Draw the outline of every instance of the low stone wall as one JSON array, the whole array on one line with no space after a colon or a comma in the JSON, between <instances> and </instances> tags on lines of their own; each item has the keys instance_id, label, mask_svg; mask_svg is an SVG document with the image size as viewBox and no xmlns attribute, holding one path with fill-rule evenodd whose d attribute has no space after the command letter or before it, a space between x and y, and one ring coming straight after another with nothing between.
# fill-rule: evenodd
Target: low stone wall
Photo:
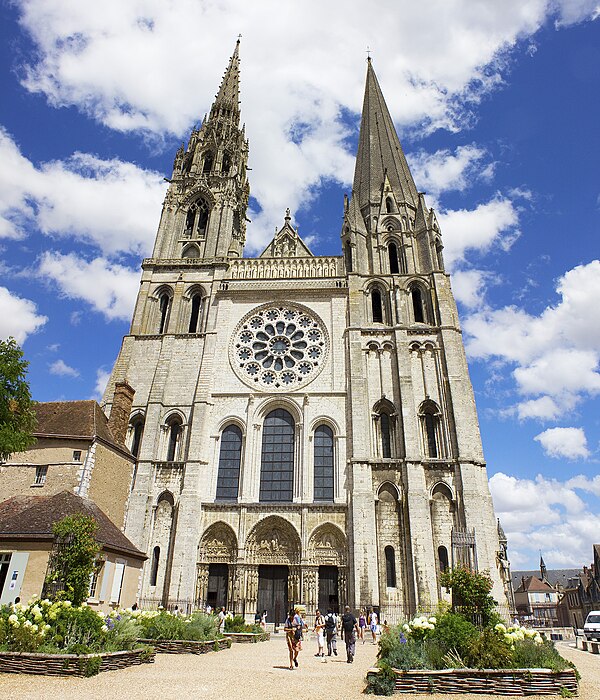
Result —
<instances>
[{"instance_id":1,"label":"low stone wall","mask_svg":"<svg viewBox=\"0 0 600 700\"><path fill-rule=\"evenodd\" d=\"M225 632L224 635L226 638L231 639L232 643L254 643L266 641L270 640L270 632L250 633L233 633Z\"/></svg>"},{"instance_id":2,"label":"low stone wall","mask_svg":"<svg viewBox=\"0 0 600 700\"><path fill-rule=\"evenodd\" d=\"M556 672L546 669L480 670L473 669L423 670L402 671L394 669L396 676L395 693L467 693L509 695L530 695L545 694L560 695L563 688L573 693L577 693L578 686L574 669ZM379 673L379 669L373 668L368 671L367 676Z\"/></svg>"},{"instance_id":3,"label":"low stone wall","mask_svg":"<svg viewBox=\"0 0 600 700\"><path fill-rule=\"evenodd\" d=\"M77 655L73 654L50 654L15 652L0 652L0 673L13 673L58 676L85 676L94 675L99 672L117 670L144 663L152 663L156 659L153 651L145 649L137 649L130 651L110 652L98 654Z\"/></svg>"},{"instance_id":4,"label":"low stone wall","mask_svg":"<svg viewBox=\"0 0 600 700\"><path fill-rule=\"evenodd\" d=\"M184 640L163 640L139 639L138 643L147 644L153 647L156 653L185 654L202 654L214 651L219 651L230 647L231 641L226 638L221 639L204 641Z\"/></svg>"}]
</instances>

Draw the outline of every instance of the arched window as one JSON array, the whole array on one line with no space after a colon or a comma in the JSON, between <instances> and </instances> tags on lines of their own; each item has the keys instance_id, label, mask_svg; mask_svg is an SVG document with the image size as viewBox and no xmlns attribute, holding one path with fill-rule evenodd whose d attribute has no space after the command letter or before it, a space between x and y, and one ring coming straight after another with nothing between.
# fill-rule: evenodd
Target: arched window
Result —
<instances>
[{"instance_id":1,"label":"arched window","mask_svg":"<svg viewBox=\"0 0 600 700\"><path fill-rule=\"evenodd\" d=\"M396 588L396 577L395 554L393 546L386 546L384 552L385 552L386 568L386 584L388 588Z\"/></svg>"},{"instance_id":2,"label":"arched window","mask_svg":"<svg viewBox=\"0 0 600 700\"><path fill-rule=\"evenodd\" d=\"M295 425L293 417L284 409L276 409L266 416L263 426L261 467L260 494L259 498L261 502L275 501L284 502L291 502L293 497L294 442L295 434Z\"/></svg>"},{"instance_id":3,"label":"arched window","mask_svg":"<svg viewBox=\"0 0 600 700\"><path fill-rule=\"evenodd\" d=\"M372 318L373 322L383 323L383 311L381 294L378 289L371 289L371 298Z\"/></svg>"},{"instance_id":4,"label":"arched window","mask_svg":"<svg viewBox=\"0 0 600 700\"><path fill-rule=\"evenodd\" d=\"M196 258L200 257L200 252L198 246L194 244L189 244L185 246L182 252L182 258Z\"/></svg>"},{"instance_id":5,"label":"arched window","mask_svg":"<svg viewBox=\"0 0 600 700\"><path fill-rule=\"evenodd\" d=\"M223 431L221 435L221 440L218 473L216 496L217 500L236 500L238 496L239 486L240 467L242 446L242 431L237 425L229 425Z\"/></svg>"},{"instance_id":6,"label":"arched window","mask_svg":"<svg viewBox=\"0 0 600 700\"><path fill-rule=\"evenodd\" d=\"M159 311L160 317L159 324L158 333L161 334L165 333L167 329L170 311L171 301L171 297L169 293L165 291L159 297Z\"/></svg>"},{"instance_id":7,"label":"arched window","mask_svg":"<svg viewBox=\"0 0 600 700\"><path fill-rule=\"evenodd\" d=\"M160 546L155 546L153 550L151 566L150 581L150 586L156 586L157 582L159 562L160 558Z\"/></svg>"},{"instance_id":8,"label":"arched window","mask_svg":"<svg viewBox=\"0 0 600 700\"><path fill-rule=\"evenodd\" d=\"M386 413L381 413L380 418L381 447L382 458L391 458L392 454L391 445L390 416Z\"/></svg>"},{"instance_id":9,"label":"arched window","mask_svg":"<svg viewBox=\"0 0 600 700\"><path fill-rule=\"evenodd\" d=\"M352 272L353 270L352 248L350 243L351 242L347 241L344 246L344 257L346 269L347 272Z\"/></svg>"},{"instance_id":10,"label":"arched window","mask_svg":"<svg viewBox=\"0 0 600 700\"><path fill-rule=\"evenodd\" d=\"M449 567L448 552L446 546L438 546L438 558L439 568L440 572L444 572Z\"/></svg>"},{"instance_id":11,"label":"arched window","mask_svg":"<svg viewBox=\"0 0 600 700\"><path fill-rule=\"evenodd\" d=\"M166 461L176 461L178 456L178 449L182 432L182 425L181 420L177 415L169 420L167 424L168 432L167 454Z\"/></svg>"},{"instance_id":12,"label":"arched window","mask_svg":"<svg viewBox=\"0 0 600 700\"><path fill-rule=\"evenodd\" d=\"M228 174L231 166L231 157L229 153L225 152L223 156L222 163L222 173L226 175Z\"/></svg>"},{"instance_id":13,"label":"arched window","mask_svg":"<svg viewBox=\"0 0 600 700\"><path fill-rule=\"evenodd\" d=\"M320 425L315 429L314 436L314 501L334 501L334 448L333 431L326 425Z\"/></svg>"},{"instance_id":14,"label":"arched window","mask_svg":"<svg viewBox=\"0 0 600 700\"><path fill-rule=\"evenodd\" d=\"M393 203L391 197L386 197L385 203L386 209L386 213L388 213L388 214L393 212Z\"/></svg>"},{"instance_id":15,"label":"arched window","mask_svg":"<svg viewBox=\"0 0 600 700\"><path fill-rule=\"evenodd\" d=\"M200 328L202 305L202 296L200 292L195 292L191 298L191 302L190 319L188 329L188 333L196 333L200 332Z\"/></svg>"},{"instance_id":16,"label":"arched window","mask_svg":"<svg viewBox=\"0 0 600 700\"><path fill-rule=\"evenodd\" d=\"M391 274L398 274L400 271L399 267L398 250L395 242L390 242L388 245L388 251L390 271Z\"/></svg>"},{"instance_id":17,"label":"arched window","mask_svg":"<svg viewBox=\"0 0 600 700\"><path fill-rule=\"evenodd\" d=\"M413 307L414 321L418 323L425 323L425 317L422 293L420 289L416 286L412 288L411 293L412 303Z\"/></svg>"},{"instance_id":18,"label":"arched window","mask_svg":"<svg viewBox=\"0 0 600 700\"><path fill-rule=\"evenodd\" d=\"M435 250L437 261L437 265L440 270L444 270L443 253L442 255L443 246L440 240L436 238Z\"/></svg>"},{"instance_id":19,"label":"arched window","mask_svg":"<svg viewBox=\"0 0 600 700\"><path fill-rule=\"evenodd\" d=\"M133 456L137 458L138 457L144 430L144 419L142 416L138 416L132 421L131 426L132 435L131 440L131 446L130 450Z\"/></svg>"},{"instance_id":20,"label":"arched window","mask_svg":"<svg viewBox=\"0 0 600 700\"><path fill-rule=\"evenodd\" d=\"M204 157L202 172L203 174L207 174L211 172L213 168L214 157L212 151L207 151Z\"/></svg>"},{"instance_id":21,"label":"arched window","mask_svg":"<svg viewBox=\"0 0 600 700\"><path fill-rule=\"evenodd\" d=\"M441 416L439 409L433 401L428 401L421 407L420 414L422 425L423 442L426 456L435 459L442 456L442 452L440 448L441 430L441 424L440 420Z\"/></svg>"},{"instance_id":22,"label":"arched window","mask_svg":"<svg viewBox=\"0 0 600 700\"><path fill-rule=\"evenodd\" d=\"M203 199L199 199L191 204L186 215L185 236L188 237L204 237L208 226L209 212L209 208L207 202Z\"/></svg>"}]
</instances>

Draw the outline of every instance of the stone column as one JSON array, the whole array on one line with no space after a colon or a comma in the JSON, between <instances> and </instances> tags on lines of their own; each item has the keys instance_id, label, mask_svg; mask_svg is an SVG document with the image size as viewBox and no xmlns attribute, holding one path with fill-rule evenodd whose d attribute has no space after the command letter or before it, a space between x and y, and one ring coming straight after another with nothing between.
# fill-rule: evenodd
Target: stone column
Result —
<instances>
[{"instance_id":1,"label":"stone column","mask_svg":"<svg viewBox=\"0 0 600 700\"><path fill-rule=\"evenodd\" d=\"M295 603L303 602L300 598L301 566L289 566L288 585L288 607Z\"/></svg>"},{"instance_id":2,"label":"stone column","mask_svg":"<svg viewBox=\"0 0 600 700\"><path fill-rule=\"evenodd\" d=\"M259 578L258 565L249 565L246 570L246 587L244 598L244 609L247 620L251 614L253 622L257 607L258 579Z\"/></svg>"},{"instance_id":3,"label":"stone column","mask_svg":"<svg viewBox=\"0 0 600 700\"><path fill-rule=\"evenodd\" d=\"M344 607L347 603L348 598L347 595L347 571L345 566L341 567L338 567L338 593L339 607L341 613Z\"/></svg>"},{"instance_id":4,"label":"stone column","mask_svg":"<svg viewBox=\"0 0 600 700\"><path fill-rule=\"evenodd\" d=\"M196 606L200 608L204 608L206 604L206 599L208 584L209 572L209 568L208 564L197 564L197 569L196 592L195 596L196 602Z\"/></svg>"},{"instance_id":5,"label":"stone column","mask_svg":"<svg viewBox=\"0 0 600 700\"><path fill-rule=\"evenodd\" d=\"M314 566L308 566L303 568L302 574L303 594L302 602L306 605L307 614L313 615L318 604L318 567Z\"/></svg>"}]
</instances>

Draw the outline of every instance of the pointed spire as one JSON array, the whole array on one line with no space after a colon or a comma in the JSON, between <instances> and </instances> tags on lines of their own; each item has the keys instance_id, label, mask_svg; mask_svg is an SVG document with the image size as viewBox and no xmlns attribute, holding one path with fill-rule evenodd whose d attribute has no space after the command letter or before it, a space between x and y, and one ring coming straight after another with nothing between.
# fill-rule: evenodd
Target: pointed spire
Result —
<instances>
[{"instance_id":1,"label":"pointed spire","mask_svg":"<svg viewBox=\"0 0 600 700\"><path fill-rule=\"evenodd\" d=\"M406 202L416 207L418 202L418 194L396 131L378 82L370 56L368 62L365 90L353 187L354 194L361 209L370 202L377 202L381 199L382 186L386 174L398 202Z\"/></svg>"},{"instance_id":2,"label":"pointed spire","mask_svg":"<svg viewBox=\"0 0 600 700\"><path fill-rule=\"evenodd\" d=\"M546 582L547 576L547 569L541 553L540 551L540 569L541 579Z\"/></svg>"},{"instance_id":3,"label":"pointed spire","mask_svg":"<svg viewBox=\"0 0 600 700\"><path fill-rule=\"evenodd\" d=\"M215 116L222 110L228 110L239 119L239 87L240 65L239 51L240 39L238 38L234 51L232 55L211 109L211 117Z\"/></svg>"}]
</instances>

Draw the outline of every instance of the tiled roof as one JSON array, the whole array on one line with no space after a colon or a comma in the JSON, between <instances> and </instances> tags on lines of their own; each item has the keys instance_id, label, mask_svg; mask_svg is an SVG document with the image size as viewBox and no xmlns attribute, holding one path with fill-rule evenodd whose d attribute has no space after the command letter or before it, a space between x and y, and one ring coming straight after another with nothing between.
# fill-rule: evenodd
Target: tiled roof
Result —
<instances>
[{"instance_id":1,"label":"tiled roof","mask_svg":"<svg viewBox=\"0 0 600 700\"><path fill-rule=\"evenodd\" d=\"M570 580L578 576L581 570L579 569L547 569L546 574L546 579L552 587L556 587L558 583L563 588L568 587ZM520 586L523 578L535 577L539 579L541 575L539 570L525 570L521 571L512 571L511 575L514 591Z\"/></svg>"},{"instance_id":2,"label":"tiled roof","mask_svg":"<svg viewBox=\"0 0 600 700\"><path fill-rule=\"evenodd\" d=\"M10 498L0 503L0 539L18 538L23 539L52 538L52 524L66 516L81 513L93 517L98 525L96 536L99 543L109 549L132 555L138 558L146 558L93 501L83 498L65 490L52 496L18 496Z\"/></svg>"},{"instance_id":3,"label":"tiled roof","mask_svg":"<svg viewBox=\"0 0 600 700\"><path fill-rule=\"evenodd\" d=\"M92 400L83 400L79 401L65 401L37 403L34 407L38 423L34 433L35 437L47 437L56 436L93 439L97 437L112 445L124 449L116 441L108 426L108 419L96 401Z\"/></svg>"},{"instance_id":4,"label":"tiled roof","mask_svg":"<svg viewBox=\"0 0 600 700\"><path fill-rule=\"evenodd\" d=\"M516 590L520 592L524 591L539 592L549 592L554 590L552 587L537 577L535 576L531 576L524 579Z\"/></svg>"}]
</instances>

